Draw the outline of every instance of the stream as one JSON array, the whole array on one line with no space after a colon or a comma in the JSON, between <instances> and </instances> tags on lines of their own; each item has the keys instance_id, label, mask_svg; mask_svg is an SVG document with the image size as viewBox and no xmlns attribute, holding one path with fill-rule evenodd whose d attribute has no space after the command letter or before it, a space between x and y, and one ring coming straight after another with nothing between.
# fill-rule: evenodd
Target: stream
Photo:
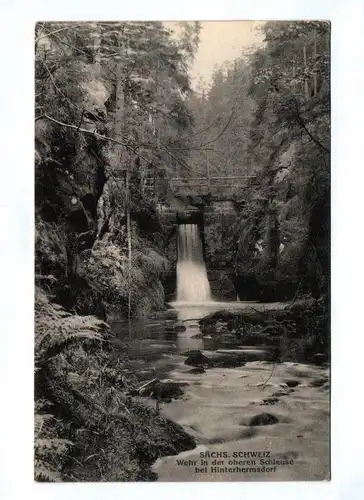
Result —
<instances>
[{"instance_id":1,"label":"stream","mask_svg":"<svg viewBox=\"0 0 364 500\"><path fill-rule=\"evenodd\" d=\"M168 403L162 403L160 409L163 415L183 426L186 431L195 438L197 447L178 456L163 457L155 462L152 470L158 474L158 481L231 481L264 480L320 480L329 478L329 368L320 366L289 362L274 364L270 361L269 351L258 346L241 345L232 335L203 336L197 320L215 311L224 309L232 311L252 307L263 310L285 308L283 303L268 304L236 302L229 303L209 301L204 303L172 302L170 309L144 321L134 322L132 326L132 339L128 351L129 358L153 366L153 374L146 373L145 380L156 379L178 382L183 390L183 396ZM210 359L223 356L228 360L231 355L235 361L230 368L228 362L222 367L212 367L201 373L191 373L192 366L185 365L185 351L199 350ZM126 321L114 321L112 327L115 334L125 337L127 330ZM146 404L155 406L155 401L144 397ZM240 355L246 361L236 362Z\"/></svg>"}]
</instances>

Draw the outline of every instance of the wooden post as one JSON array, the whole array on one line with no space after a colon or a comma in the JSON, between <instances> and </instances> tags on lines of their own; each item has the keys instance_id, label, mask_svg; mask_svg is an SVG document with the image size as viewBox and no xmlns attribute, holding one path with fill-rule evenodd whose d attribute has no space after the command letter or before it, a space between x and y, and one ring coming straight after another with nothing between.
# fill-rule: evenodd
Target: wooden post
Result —
<instances>
[{"instance_id":1,"label":"wooden post","mask_svg":"<svg viewBox=\"0 0 364 500\"><path fill-rule=\"evenodd\" d=\"M210 190L210 171L209 156L208 152L206 152L207 170L207 194L209 194Z\"/></svg>"},{"instance_id":2,"label":"wooden post","mask_svg":"<svg viewBox=\"0 0 364 500\"><path fill-rule=\"evenodd\" d=\"M121 134L125 109L125 99L123 85L121 79L121 60L119 59L116 65L116 103L115 116L114 127L115 125L114 135L118 138L118 134ZM121 57L122 39L122 28L120 28L118 39L118 51Z\"/></svg>"},{"instance_id":3,"label":"wooden post","mask_svg":"<svg viewBox=\"0 0 364 500\"><path fill-rule=\"evenodd\" d=\"M128 325L129 337L131 337L131 276L132 256L131 233L130 206L131 199L130 192L130 163L131 159L128 150L121 146L115 146L117 152L119 150L120 166L126 165L125 180L125 187L126 191L125 200L125 206L127 229L128 259ZM125 122L127 127L128 98L125 94L126 83L122 80L122 59L117 60L116 71L116 99L115 124L115 135L117 139L125 138ZM123 48L123 30L121 26L118 38L118 46L120 57L124 51L125 60L127 57L127 43L125 42ZM126 74L126 81L128 77Z\"/></svg>"},{"instance_id":4,"label":"wooden post","mask_svg":"<svg viewBox=\"0 0 364 500\"><path fill-rule=\"evenodd\" d=\"M315 97L317 94L317 73L316 69L317 49L317 30L315 26L314 31L314 43L313 56L315 68L314 67L313 78L313 96Z\"/></svg>"},{"instance_id":5,"label":"wooden post","mask_svg":"<svg viewBox=\"0 0 364 500\"><path fill-rule=\"evenodd\" d=\"M153 195L154 201L156 204L157 198L157 175L156 166L154 167L153 176Z\"/></svg>"},{"instance_id":6,"label":"wooden post","mask_svg":"<svg viewBox=\"0 0 364 500\"><path fill-rule=\"evenodd\" d=\"M129 339L132 335L131 320L131 286L132 254L132 231L130 213L131 198L130 177L131 158L128 150L125 148L126 156L126 192L127 208L126 212L127 226L128 257L128 327ZM126 89L130 88L129 87L128 60L128 41L126 37L125 44L126 66ZM130 108L129 105L129 97L128 92L124 99L125 105L125 115L127 119ZM125 119L126 127L128 127L128 120ZM127 134L127 142L129 142L129 134Z\"/></svg>"},{"instance_id":7,"label":"wooden post","mask_svg":"<svg viewBox=\"0 0 364 500\"><path fill-rule=\"evenodd\" d=\"M131 240L132 234L131 229L130 206L130 180L129 161L127 165L126 178L126 194L127 192L126 201L127 199L126 208L127 231L128 251L128 327L129 339L132 335L131 322L131 281L132 259L132 247Z\"/></svg>"},{"instance_id":8,"label":"wooden post","mask_svg":"<svg viewBox=\"0 0 364 500\"><path fill-rule=\"evenodd\" d=\"M94 30L94 62L96 69L98 75L100 75L101 69L101 38L102 28L101 23L96 22L91 24Z\"/></svg>"},{"instance_id":9,"label":"wooden post","mask_svg":"<svg viewBox=\"0 0 364 500\"><path fill-rule=\"evenodd\" d=\"M293 81L293 93L295 96L296 92L296 84L295 80L296 76L296 67L294 62L293 65L292 73Z\"/></svg>"}]
</instances>

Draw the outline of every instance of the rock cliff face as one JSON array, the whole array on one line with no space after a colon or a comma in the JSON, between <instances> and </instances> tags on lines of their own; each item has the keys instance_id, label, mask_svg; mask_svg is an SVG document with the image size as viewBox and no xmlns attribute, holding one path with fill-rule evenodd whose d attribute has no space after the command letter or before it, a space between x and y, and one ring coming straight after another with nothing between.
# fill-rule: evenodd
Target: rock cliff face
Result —
<instances>
[{"instance_id":1,"label":"rock cliff face","mask_svg":"<svg viewBox=\"0 0 364 500\"><path fill-rule=\"evenodd\" d=\"M230 257L233 253L233 249L231 246L231 231L236 223L237 214L234 205L229 201L224 202L211 202L204 210L204 242L206 263L211 290L214 299L219 300L236 300L237 296L233 280L234 272Z\"/></svg>"},{"instance_id":2,"label":"rock cliff face","mask_svg":"<svg viewBox=\"0 0 364 500\"><path fill-rule=\"evenodd\" d=\"M63 126L45 117L36 121L36 170L35 174L36 224L35 266L37 281L50 292L61 305L80 314L95 314L104 318L112 313L122 315L127 303L126 295L129 285L126 281L127 265L126 220L126 200L121 181L115 182L116 173L112 169L112 145L96 139L94 135ZM152 203L137 199L131 207L133 261L132 290L135 315L164 307L164 294L160 279L168 266L163 254L164 240L157 235L166 232L161 228L159 216ZM81 129L109 135L107 128L113 121L112 112L108 113L107 107L110 92L94 66L82 64L79 73L81 79L77 87L79 106L83 110ZM72 119L68 115L67 124Z\"/></svg>"},{"instance_id":3,"label":"rock cliff face","mask_svg":"<svg viewBox=\"0 0 364 500\"><path fill-rule=\"evenodd\" d=\"M323 158L323 164L314 167L295 161L282 160L275 176L249 192L240 208L235 229L239 237L236 241L236 253L233 259L235 271L235 285L242 300L283 301L292 299L296 294L308 291L317 297L326 289L328 281L329 251L329 199L328 166Z\"/></svg>"},{"instance_id":4,"label":"rock cliff face","mask_svg":"<svg viewBox=\"0 0 364 500\"><path fill-rule=\"evenodd\" d=\"M98 204L106 182L106 163L102 147L91 134L83 134L53 122L44 117L37 120L35 133L36 153L35 171L36 233L35 264L39 280L43 281L61 304L69 308L75 307L80 312L87 313L94 312L104 317L103 304L96 291L91 289L82 271L85 257L92 247L97 235L98 221ZM77 90L82 97L83 114L81 127L86 130L103 132L107 113L105 104L109 96L107 87L98 77L94 66L81 63L78 71L81 80Z\"/></svg>"},{"instance_id":5,"label":"rock cliff face","mask_svg":"<svg viewBox=\"0 0 364 500\"><path fill-rule=\"evenodd\" d=\"M276 174L263 176L260 183L235 195L235 202L210 204L204 208L204 239L206 263L213 292L217 299L233 300L238 296L240 300L249 300L266 302L291 300L296 294L308 291L318 298L327 285L329 270L329 199L327 175L328 169L325 164L319 166L315 172L304 164L292 163L283 158Z\"/></svg>"}]
</instances>

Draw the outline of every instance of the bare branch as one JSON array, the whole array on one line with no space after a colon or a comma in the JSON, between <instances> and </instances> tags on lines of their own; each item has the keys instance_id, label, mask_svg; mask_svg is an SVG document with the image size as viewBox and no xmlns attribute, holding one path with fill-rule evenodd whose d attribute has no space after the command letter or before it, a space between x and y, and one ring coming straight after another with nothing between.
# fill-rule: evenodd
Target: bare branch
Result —
<instances>
[{"instance_id":1,"label":"bare branch","mask_svg":"<svg viewBox=\"0 0 364 500\"><path fill-rule=\"evenodd\" d=\"M58 37L54 32L52 33L48 31L48 34L58 41L60 45L64 45L79 53L83 55L88 56L87 52L78 47L75 46ZM102 67L108 71L115 77L116 77L116 75L114 71L106 64L102 64Z\"/></svg>"},{"instance_id":2,"label":"bare branch","mask_svg":"<svg viewBox=\"0 0 364 500\"><path fill-rule=\"evenodd\" d=\"M108 142L114 143L120 145L133 152L137 156L144 160L148 164L152 164L152 162L146 158L136 151L135 147L130 146L130 145L120 141L103 135L96 132L81 128L76 125L64 123L46 114L36 117L36 121L40 119L46 119L63 127L69 128L85 134L91 135L97 139Z\"/></svg>"},{"instance_id":3,"label":"bare branch","mask_svg":"<svg viewBox=\"0 0 364 500\"><path fill-rule=\"evenodd\" d=\"M220 138L227 129L233 117L234 113L234 109L233 109L229 118L226 124L219 134L212 140L200 145L200 147L203 147L216 141Z\"/></svg>"},{"instance_id":4,"label":"bare branch","mask_svg":"<svg viewBox=\"0 0 364 500\"><path fill-rule=\"evenodd\" d=\"M208 130L215 125L219 118L218 119L211 123L209 125L202 129L194 133L183 137L175 140L170 143L171 144L173 144L177 142L181 142L187 139L189 139L198 135Z\"/></svg>"},{"instance_id":5,"label":"bare branch","mask_svg":"<svg viewBox=\"0 0 364 500\"><path fill-rule=\"evenodd\" d=\"M300 114L297 101L295 99L295 102L297 118L299 124L305 131L314 143L317 145L329 154L330 154L330 150L319 141L308 129L305 123Z\"/></svg>"},{"instance_id":6,"label":"bare branch","mask_svg":"<svg viewBox=\"0 0 364 500\"><path fill-rule=\"evenodd\" d=\"M43 27L47 32L48 33L38 37L36 43L40 42L38 41L49 36L55 35L55 34L60 32L66 30L72 29L78 26L77 24L73 26L67 26L56 30L52 32L50 32L43 24Z\"/></svg>"},{"instance_id":7,"label":"bare branch","mask_svg":"<svg viewBox=\"0 0 364 500\"><path fill-rule=\"evenodd\" d=\"M273 375L276 365L276 363L274 363L272 367L272 368L271 372L269 376L265 381L261 387L263 389L264 389L266 385Z\"/></svg>"},{"instance_id":8,"label":"bare branch","mask_svg":"<svg viewBox=\"0 0 364 500\"><path fill-rule=\"evenodd\" d=\"M184 168L192 172L193 172L193 169L192 169L186 164L179 159L170 152L170 151L163 147L160 147L160 149L167 153L173 159Z\"/></svg>"},{"instance_id":9,"label":"bare branch","mask_svg":"<svg viewBox=\"0 0 364 500\"><path fill-rule=\"evenodd\" d=\"M44 30L45 28L45 24L41 22L39 31L37 34L37 25L36 28L36 35L39 35L36 37L35 44L35 54L37 53L38 41L39 43L40 36Z\"/></svg>"}]
</instances>

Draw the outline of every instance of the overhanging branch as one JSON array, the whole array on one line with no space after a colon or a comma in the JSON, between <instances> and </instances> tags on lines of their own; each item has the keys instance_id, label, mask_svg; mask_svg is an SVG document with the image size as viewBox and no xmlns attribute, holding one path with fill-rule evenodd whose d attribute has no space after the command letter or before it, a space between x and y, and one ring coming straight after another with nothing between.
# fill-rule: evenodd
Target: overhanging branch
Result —
<instances>
[{"instance_id":1,"label":"overhanging branch","mask_svg":"<svg viewBox=\"0 0 364 500\"><path fill-rule=\"evenodd\" d=\"M95 131L91 131L72 124L64 123L44 113L43 115L36 117L35 120L36 121L40 119L46 119L63 127L69 128L75 130L78 132L90 135L100 140L113 143L122 146L128 150L133 152L137 156L144 160L148 164L152 164L152 162L136 151L136 149L132 146L116 139L111 138L98 133Z\"/></svg>"},{"instance_id":2,"label":"overhanging branch","mask_svg":"<svg viewBox=\"0 0 364 500\"><path fill-rule=\"evenodd\" d=\"M312 141L330 155L330 150L317 139L309 130L300 114L298 106L297 100L295 100L295 104L296 110L297 120L299 124L305 131Z\"/></svg>"},{"instance_id":3,"label":"overhanging branch","mask_svg":"<svg viewBox=\"0 0 364 500\"><path fill-rule=\"evenodd\" d=\"M227 129L233 117L234 113L234 109L233 109L229 118L226 124L218 135L212 140L200 145L200 147L203 147L216 141L220 138Z\"/></svg>"},{"instance_id":4,"label":"overhanging branch","mask_svg":"<svg viewBox=\"0 0 364 500\"><path fill-rule=\"evenodd\" d=\"M130 145L119 140L108 137L98 133L95 131L91 131L72 124L68 124L60 121L46 114L44 114L35 118L35 121L42 119L46 119L60 126L72 129L78 132L93 136L97 139L100 140L116 144L122 146L133 153L144 161L148 164L153 164L152 160L149 160L139 153L136 148ZM179 164L187 170L192 171L190 167L180 160L164 147L159 148L169 155Z\"/></svg>"}]
</instances>

